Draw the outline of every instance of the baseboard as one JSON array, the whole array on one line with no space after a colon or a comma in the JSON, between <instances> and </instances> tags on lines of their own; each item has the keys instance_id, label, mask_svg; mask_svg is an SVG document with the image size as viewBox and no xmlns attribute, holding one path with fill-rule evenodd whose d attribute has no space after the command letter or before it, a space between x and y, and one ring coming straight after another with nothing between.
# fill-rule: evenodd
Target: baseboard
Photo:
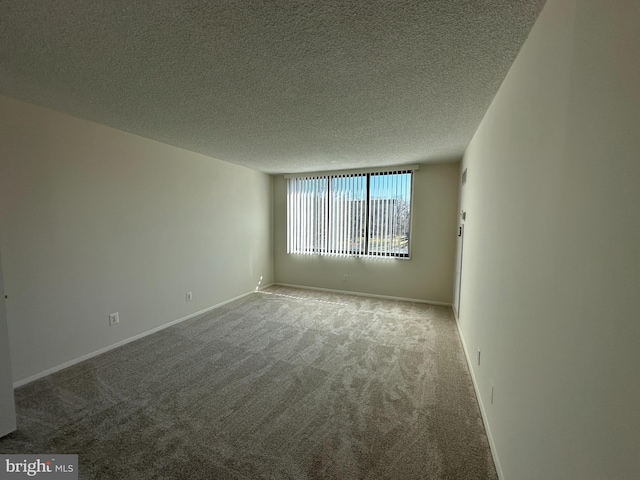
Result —
<instances>
[{"instance_id":1,"label":"baseboard","mask_svg":"<svg viewBox=\"0 0 640 480\"><path fill-rule=\"evenodd\" d=\"M458 319L456 318L456 324L463 348L476 395L479 405L485 429L489 443L490 449L496 469L499 480L503 480L504 477L491 431L486 412L472 365L473 363L468 350Z\"/></svg>"},{"instance_id":2,"label":"baseboard","mask_svg":"<svg viewBox=\"0 0 640 480\"><path fill-rule=\"evenodd\" d=\"M430 304L434 305L451 307L452 303L433 301L403 297L392 296L344 290L332 289L300 285L281 283L276 282L272 284L274 285L304 289L346 294L360 296L396 300Z\"/></svg>"},{"instance_id":3,"label":"baseboard","mask_svg":"<svg viewBox=\"0 0 640 480\"><path fill-rule=\"evenodd\" d=\"M151 329L90 353L79 357L43 371L13 383L13 389L20 387L47 376L114 349L172 326L203 314L263 289L274 284L270 284L263 287L258 288L201 310Z\"/></svg>"}]
</instances>

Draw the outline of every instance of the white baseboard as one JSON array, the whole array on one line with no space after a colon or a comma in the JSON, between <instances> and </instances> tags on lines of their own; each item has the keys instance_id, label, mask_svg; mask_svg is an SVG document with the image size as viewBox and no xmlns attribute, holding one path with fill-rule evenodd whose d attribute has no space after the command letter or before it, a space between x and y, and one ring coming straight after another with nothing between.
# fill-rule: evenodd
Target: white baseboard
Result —
<instances>
[{"instance_id":1,"label":"white baseboard","mask_svg":"<svg viewBox=\"0 0 640 480\"><path fill-rule=\"evenodd\" d=\"M119 347L131 342L152 334L179 323L203 314L258 291L258 287L256 289L219 303L175 320L169 322L116 343L58 365L13 383L13 389L17 388L52 374ZM261 290L274 284L270 284L259 288Z\"/></svg>"},{"instance_id":2,"label":"white baseboard","mask_svg":"<svg viewBox=\"0 0 640 480\"><path fill-rule=\"evenodd\" d=\"M430 304L435 305L452 307L451 303L410 298L384 295L369 293L323 288L300 285L281 283L276 282L272 284L274 285L304 289L321 291L346 294L360 296L378 298L413 302Z\"/></svg>"},{"instance_id":3,"label":"white baseboard","mask_svg":"<svg viewBox=\"0 0 640 480\"><path fill-rule=\"evenodd\" d=\"M489 443L490 449L499 479L503 480L504 477L491 431L486 412L474 372L473 365L458 319L456 317L456 324L461 341L472 380L474 388L479 405L485 429Z\"/></svg>"}]
</instances>

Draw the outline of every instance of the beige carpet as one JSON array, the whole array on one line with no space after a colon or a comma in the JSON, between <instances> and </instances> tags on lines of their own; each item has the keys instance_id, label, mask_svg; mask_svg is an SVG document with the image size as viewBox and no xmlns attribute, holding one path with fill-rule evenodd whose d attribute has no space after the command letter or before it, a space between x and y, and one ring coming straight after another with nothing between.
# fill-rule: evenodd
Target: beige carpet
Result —
<instances>
[{"instance_id":1,"label":"beige carpet","mask_svg":"<svg viewBox=\"0 0 640 480\"><path fill-rule=\"evenodd\" d=\"M1 453L79 453L81 479L254 479L385 479L497 479L471 380L450 308L280 287L272 287L27 385L17 390L18 431L0 440Z\"/></svg>"}]
</instances>

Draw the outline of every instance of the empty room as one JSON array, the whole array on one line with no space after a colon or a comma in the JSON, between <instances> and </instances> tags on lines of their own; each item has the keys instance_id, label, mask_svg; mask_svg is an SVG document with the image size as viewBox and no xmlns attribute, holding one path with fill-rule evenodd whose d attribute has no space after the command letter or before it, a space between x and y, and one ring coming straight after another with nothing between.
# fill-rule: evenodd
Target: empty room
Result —
<instances>
[{"instance_id":1,"label":"empty room","mask_svg":"<svg viewBox=\"0 0 640 480\"><path fill-rule=\"evenodd\" d=\"M632 0L165 1L0 1L0 478L163 479L375 479L628 480L640 478L640 91L640 2Z\"/></svg>"}]
</instances>

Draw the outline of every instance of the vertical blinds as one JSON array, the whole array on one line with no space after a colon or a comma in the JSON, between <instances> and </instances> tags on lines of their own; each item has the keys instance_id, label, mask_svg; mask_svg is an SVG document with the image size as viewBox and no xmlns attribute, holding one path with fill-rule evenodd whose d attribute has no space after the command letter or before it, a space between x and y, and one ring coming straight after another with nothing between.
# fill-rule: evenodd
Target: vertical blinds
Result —
<instances>
[{"instance_id":1,"label":"vertical blinds","mask_svg":"<svg viewBox=\"0 0 640 480\"><path fill-rule=\"evenodd\" d=\"M412 169L386 172L325 175L287 178L287 252L295 254L314 254L344 256L366 256L409 257L409 244L411 217Z\"/></svg>"},{"instance_id":2,"label":"vertical blinds","mask_svg":"<svg viewBox=\"0 0 640 480\"><path fill-rule=\"evenodd\" d=\"M288 204L287 227L287 253L295 253L318 254L326 251L328 200L328 177L314 177L310 178L288 178L288 189L287 200Z\"/></svg>"}]
</instances>

